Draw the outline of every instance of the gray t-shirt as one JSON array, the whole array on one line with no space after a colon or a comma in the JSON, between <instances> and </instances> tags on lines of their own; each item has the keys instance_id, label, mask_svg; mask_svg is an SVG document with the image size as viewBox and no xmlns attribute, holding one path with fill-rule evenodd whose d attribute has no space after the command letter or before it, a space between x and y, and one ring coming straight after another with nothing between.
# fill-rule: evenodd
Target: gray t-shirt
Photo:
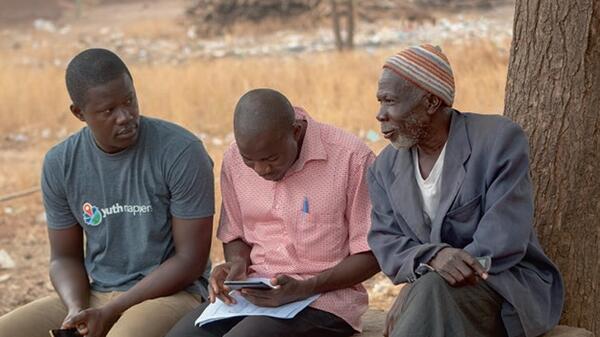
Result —
<instances>
[{"instance_id":1,"label":"gray t-shirt","mask_svg":"<svg viewBox=\"0 0 600 337\"><path fill-rule=\"evenodd\" d=\"M116 154L107 154L98 148L90 130L86 127L51 149L45 157L42 175L42 190L48 225L52 229L63 229L78 225L83 228L85 235L85 266L91 281L91 288L98 291L126 291L175 253L171 223L172 216L184 219L194 219L212 216L214 212L214 195L213 164L199 139L183 128L168 122L141 116L139 136L136 144ZM187 290L207 296L206 286L210 270L209 260L204 275Z\"/></svg>"}]
</instances>

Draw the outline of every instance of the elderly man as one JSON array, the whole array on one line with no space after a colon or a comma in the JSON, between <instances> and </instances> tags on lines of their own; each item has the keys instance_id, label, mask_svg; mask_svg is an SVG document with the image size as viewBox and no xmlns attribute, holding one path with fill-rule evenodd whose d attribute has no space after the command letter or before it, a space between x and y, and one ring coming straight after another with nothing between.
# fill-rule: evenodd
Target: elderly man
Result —
<instances>
[{"instance_id":1,"label":"elderly man","mask_svg":"<svg viewBox=\"0 0 600 337\"><path fill-rule=\"evenodd\" d=\"M558 322L563 302L563 284L558 270L544 254L533 229L533 211L532 188L529 175L528 142L521 128L506 118L459 112L453 108L454 82L452 71L446 57L438 47L424 45L406 49L386 61L378 85L377 98L381 105L377 117L384 137L392 143L384 149L368 172L369 189L373 207L369 243L383 270L395 284L409 282L388 314L385 334L392 336L432 337L439 336L537 336L549 330Z\"/></svg>"},{"instance_id":2,"label":"elderly man","mask_svg":"<svg viewBox=\"0 0 600 337\"><path fill-rule=\"evenodd\" d=\"M168 337L215 336L239 337L348 336L361 329L361 317L367 308L367 293L361 283L380 270L367 244L367 235L370 224L370 205L366 180L366 170L375 157L368 147L357 138L337 128L316 122L301 108L294 109L285 96L271 89L255 89L242 96L235 109L234 122L235 143L224 154L221 177L222 207L218 236L224 243L225 263L215 268L210 278L211 301L218 297L226 303L233 301L224 285L225 280L242 280L248 277L267 277L278 289L268 290L243 289L242 294L247 300L259 306L274 307L320 294L314 302L291 319L282 319L264 316L252 316L227 319L210 323L200 328L194 326L194 321L207 306L203 305L180 321L170 333Z\"/></svg>"}]
</instances>

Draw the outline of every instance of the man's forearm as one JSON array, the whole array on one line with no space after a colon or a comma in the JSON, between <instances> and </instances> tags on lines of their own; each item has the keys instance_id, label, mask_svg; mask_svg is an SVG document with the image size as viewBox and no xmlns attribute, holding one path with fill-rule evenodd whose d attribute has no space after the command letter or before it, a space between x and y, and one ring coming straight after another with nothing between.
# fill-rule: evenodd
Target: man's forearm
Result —
<instances>
[{"instance_id":1,"label":"man's forearm","mask_svg":"<svg viewBox=\"0 0 600 337\"><path fill-rule=\"evenodd\" d=\"M146 300L174 294L184 289L201 276L205 268L208 257L208 252L204 259L195 259L188 257L177 255L177 254L167 260L151 273L140 281L134 286L106 305L113 311L119 315L131 307Z\"/></svg>"},{"instance_id":2,"label":"man's forearm","mask_svg":"<svg viewBox=\"0 0 600 337\"><path fill-rule=\"evenodd\" d=\"M212 229L212 216L204 218L194 219L184 219L173 217L172 224L175 249L175 254L162 263L148 275L143 278L131 288L104 306L111 314L120 314L135 305L149 299L172 295L184 289L200 277L204 271L210 253Z\"/></svg>"},{"instance_id":3,"label":"man's forearm","mask_svg":"<svg viewBox=\"0 0 600 337\"><path fill-rule=\"evenodd\" d=\"M223 245L224 254L226 262L243 262L247 266L251 266L250 252L251 254L251 247L241 239L238 239L224 244Z\"/></svg>"},{"instance_id":4,"label":"man's forearm","mask_svg":"<svg viewBox=\"0 0 600 337\"><path fill-rule=\"evenodd\" d=\"M350 287L367 280L381 270L376 259L370 251L352 255L347 257L334 267L319 274L305 281L311 295L317 294Z\"/></svg>"},{"instance_id":5,"label":"man's forearm","mask_svg":"<svg viewBox=\"0 0 600 337\"><path fill-rule=\"evenodd\" d=\"M83 263L80 259L62 258L60 259L52 260L50 264L50 278L55 289L70 313L75 312L85 309L89 306L89 297L90 291L89 280Z\"/></svg>"}]
</instances>

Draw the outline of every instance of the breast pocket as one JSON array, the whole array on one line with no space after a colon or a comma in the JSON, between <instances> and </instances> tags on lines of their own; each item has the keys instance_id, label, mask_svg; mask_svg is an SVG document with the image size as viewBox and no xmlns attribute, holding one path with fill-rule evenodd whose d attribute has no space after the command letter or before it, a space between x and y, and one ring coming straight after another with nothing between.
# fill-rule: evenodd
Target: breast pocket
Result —
<instances>
[{"instance_id":1,"label":"breast pocket","mask_svg":"<svg viewBox=\"0 0 600 337\"><path fill-rule=\"evenodd\" d=\"M299 258L308 262L328 262L337 260L342 256L346 256L348 252L347 242L348 238L348 233L347 229L344 225L343 213L305 213L299 210L296 222L294 243L297 248Z\"/></svg>"},{"instance_id":2,"label":"breast pocket","mask_svg":"<svg viewBox=\"0 0 600 337\"><path fill-rule=\"evenodd\" d=\"M480 194L461 205L456 208L450 210L445 217L442 226L442 241L448 243L457 248L462 248L472 242L474 233L482 216L482 195Z\"/></svg>"}]
</instances>

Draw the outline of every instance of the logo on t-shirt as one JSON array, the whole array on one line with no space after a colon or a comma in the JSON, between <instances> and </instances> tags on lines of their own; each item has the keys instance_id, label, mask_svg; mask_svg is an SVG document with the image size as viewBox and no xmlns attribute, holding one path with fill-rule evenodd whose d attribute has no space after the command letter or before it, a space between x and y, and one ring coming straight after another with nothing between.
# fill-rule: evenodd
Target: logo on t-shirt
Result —
<instances>
[{"instance_id":1,"label":"logo on t-shirt","mask_svg":"<svg viewBox=\"0 0 600 337\"><path fill-rule=\"evenodd\" d=\"M105 217L122 213L127 213L136 216L153 212L151 205L120 205L118 202L109 207L103 208L99 208L95 206L88 202L83 203L83 219L86 224L90 226L98 226L102 221Z\"/></svg>"},{"instance_id":2,"label":"logo on t-shirt","mask_svg":"<svg viewBox=\"0 0 600 337\"><path fill-rule=\"evenodd\" d=\"M98 207L94 206L87 202L83 204L83 216L84 222L88 225L92 226L96 226L100 224L102 220L103 219L102 214Z\"/></svg>"}]
</instances>

